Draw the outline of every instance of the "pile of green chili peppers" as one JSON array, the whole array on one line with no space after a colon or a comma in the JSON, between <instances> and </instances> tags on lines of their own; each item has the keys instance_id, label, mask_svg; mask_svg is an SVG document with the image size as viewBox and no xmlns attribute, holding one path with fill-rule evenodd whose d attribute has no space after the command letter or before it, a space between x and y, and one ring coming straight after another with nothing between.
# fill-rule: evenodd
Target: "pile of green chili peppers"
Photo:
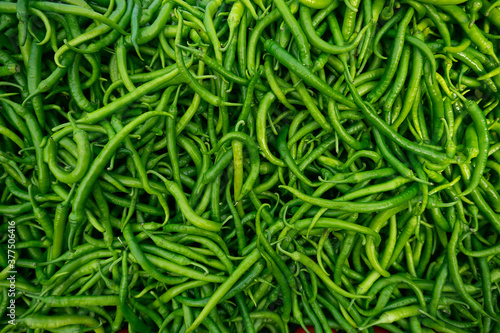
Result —
<instances>
[{"instance_id":1,"label":"pile of green chili peppers","mask_svg":"<svg viewBox=\"0 0 500 333\"><path fill-rule=\"evenodd\" d=\"M0 332L163 332L172 333L287 332L302 328L306 331L368 333L383 329L395 333L500 332L500 61L500 3L483 0L325 0L19 0L0 3Z\"/></svg>"}]
</instances>

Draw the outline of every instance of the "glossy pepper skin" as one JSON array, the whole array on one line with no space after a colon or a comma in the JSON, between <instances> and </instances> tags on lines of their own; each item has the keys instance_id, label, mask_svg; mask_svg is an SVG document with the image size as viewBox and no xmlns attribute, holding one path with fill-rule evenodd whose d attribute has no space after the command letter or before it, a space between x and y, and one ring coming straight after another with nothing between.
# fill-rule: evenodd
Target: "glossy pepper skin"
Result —
<instances>
[{"instance_id":1,"label":"glossy pepper skin","mask_svg":"<svg viewBox=\"0 0 500 333\"><path fill-rule=\"evenodd\" d=\"M500 1L476 0L95 0L31 1L0 1L0 236L0 314L10 311L10 273L16 271L16 305L19 327L1 327L0 332L43 330L67 332L271 332L325 332L367 333L410 332L498 333L500 264L500 67L498 56L500 29Z\"/></svg>"}]
</instances>

